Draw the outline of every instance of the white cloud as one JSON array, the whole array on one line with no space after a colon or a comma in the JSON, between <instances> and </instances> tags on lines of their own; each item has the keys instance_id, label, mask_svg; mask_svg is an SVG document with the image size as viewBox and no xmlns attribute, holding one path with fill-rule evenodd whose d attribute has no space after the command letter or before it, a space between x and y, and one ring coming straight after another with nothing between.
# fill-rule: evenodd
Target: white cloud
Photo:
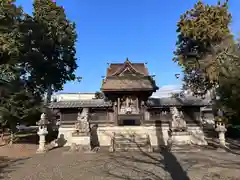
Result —
<instances>
[{"instance_id":1,"label":"white cloud","mask_svg":"<svg viewBox=\"0 0 240 180\"><path fill-rule=\"evenodd\" d=\"M181 86L177 85L166 85L159 87L159 90L154 93L153 93L152 97L157 98L165 97L169 97L173 94L171 93L179 93L181 90Z\"/></svg>"}]
</instances>

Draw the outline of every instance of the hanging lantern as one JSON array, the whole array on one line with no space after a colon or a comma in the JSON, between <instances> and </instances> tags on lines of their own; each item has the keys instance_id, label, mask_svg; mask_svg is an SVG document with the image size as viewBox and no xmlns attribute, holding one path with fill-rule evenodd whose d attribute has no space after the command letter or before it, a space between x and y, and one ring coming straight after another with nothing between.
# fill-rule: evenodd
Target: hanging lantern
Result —
<instances>
[{"instance_id":1,"label":"hanging lantern","mask_svg":"<svg viewBox=\"0 0 240 180\"><path fill-rule=\"evenodd\" d=\"M78 76L76 79L77 82L81 82L82 78L83 77Z\"/></svg>"},{"instance_id":2,"label":"hanging lantern","mask_svg":"<svg viewBox=\"0 0 240 180\"><path fill-rule=\"evenodd\" d=\"M175 76L178 80L180 76L180 74L175 74Z\"/></svg>"}]
</instances>

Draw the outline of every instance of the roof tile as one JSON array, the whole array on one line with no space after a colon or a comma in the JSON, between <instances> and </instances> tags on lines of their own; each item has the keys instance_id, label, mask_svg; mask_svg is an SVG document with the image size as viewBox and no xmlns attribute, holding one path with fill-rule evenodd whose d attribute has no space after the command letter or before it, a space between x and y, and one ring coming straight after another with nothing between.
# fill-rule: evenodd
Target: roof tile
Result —
<instances>
[{"instance_id":1,"label":"roof tile","mask_svg":"<svg viewBox=\"0 0 240 180\"><path fill-rule=\"evenodd\" d=\"M65 101L51 102L49 106L49 108L57 109L62 108L74 108L91 107L108 107L112 106L112 103L110 101L106 101L103 99L93 99L91 100L79 100L69 101Z\"/></svg>"},{"instance_id":2,"label":"roof tile","mask_svg":"<svg viewBox=\"0 0 240 180\"><path fill-rule=\"evenodd\" d=\"M141 78L143 79L137 78L139 79L121 78L116 77L114 78L107 78L104 82L101 89L104 90L122 90L120 91L128 90L145 89L149 89L149 90L154 88L152 82L148 79L144 78L146 79Z\"/></svg>"},{"instance_id":3,"label":"roof tile","mask_svg":"<svg viewBox=\"0 0 240 180\"><path fill-rule=\"evenodd\" d=\"M106 74L107 78L109 76L111 76L120 69L124 66L124 63L112 63L107 70L107 76ZM132 67L137 71L144 74L146 77L148 74L148 69L146 67L144 63L131 63Z\"/></svg>"},{"instance_id":4,"label":"roof tile","mask_svg":"<svg viewBox=\"0 0 240 180\"><path fill-rule=\"evenodd\" d=\"M194 98L183 99L171 98L150 98L147 102L147 106L152 107L171 106L206 106L210 104L205 100ZM86 100L70 101L64 101L54 102L50 103L49 108L55 109L68 108L74 108L93 107L111 107L112 105L111 101L109 101L102 99L94 99L90 100Z\"/></svg>"}]
</instances>

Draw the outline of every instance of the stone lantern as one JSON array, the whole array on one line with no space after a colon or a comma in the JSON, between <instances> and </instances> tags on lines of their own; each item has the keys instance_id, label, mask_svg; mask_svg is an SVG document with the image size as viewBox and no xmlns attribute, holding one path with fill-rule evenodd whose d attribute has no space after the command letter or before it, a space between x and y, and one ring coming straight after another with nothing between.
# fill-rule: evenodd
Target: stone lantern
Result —
<instances>
[{"instance_id":1,"label":"stone lantern","mask_svg":"<svg viewBox=\"0 0 240 180\"><path fill-rule=\"evenodd\" d=\"M225 149L226 145L225 137L225 133L227 130L225 127L225 123L223 121L223 114L221 110L218 110L217 116L216 119L216 129L215 129L218 133L219 140L220 146L220 147L222 150Z\"/></svg>"},{"instance_id":2,"label":"stone lantern","mask_svg":"<svg viewBox=\"0 0 240 180\"><path fill-rule=\"evenodd\" d=\"M39 126L37 134L39 135L39 146L37 150L37 153L45 153L47 151L46 144L46 135L48 134L47 127L48 122L47 117L47 115L44 111L41 115L41 117L39 121L37 123L38 127Z\"/></svg>"}]
</instances>

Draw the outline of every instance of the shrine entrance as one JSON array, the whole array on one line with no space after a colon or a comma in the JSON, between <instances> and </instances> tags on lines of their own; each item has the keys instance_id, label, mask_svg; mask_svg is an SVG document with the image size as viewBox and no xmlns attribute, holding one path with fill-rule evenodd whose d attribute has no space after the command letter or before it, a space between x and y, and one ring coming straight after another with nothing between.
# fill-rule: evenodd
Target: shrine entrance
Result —
<instances>
[{"instance_id":1,"label":"shrine entrance","mask_svg":"<svg viewBox=\"0 0 240 180\"><path fill-rule=\"evenodd\" d=\"M137 125L136 120L123 120L123 125L126 126L133 126Z\"/></svg>"},{"instance_id":2,"label":"shrine entrance","mask_svg":"<svg viewBox=\"0 0 240 180\"><path fill-rule=\"evenodd\" d=\"M146 110L146 102L151 95L158 89L155 82L149 74L147 68L144 63L131 63L127 58L126 61L123 63L110 64L109 68L107 70L106 77L103 81L102 85L101 90L104 94L105 97L113 103L113 118L114 124L121 126L140 126L144 119L144 114Z\"/></svg>"},{"instance_id":3,"label":"shrine entrance","mask_svg":"<svg viewBox=\"0 0 240 180\"><path fill-rule=\"evenodd\" d=\"M120 115L118 121L118 125L121 126L140 126L141 123L140 116L135 116L137 115L133 116L125 115Z\"/></svg>"},{"instance_id":4,"label":"shrine entrance","mask_svg":"<svg viewBox=\"0 0 240 180\"><path fill-rule=\"evenodd\" d=\"M127 120L123 120L119 122L119 125L122 126L139 126L140 125L140 121L132 119L125 119Z\"/></svg>"}]
</instances>

